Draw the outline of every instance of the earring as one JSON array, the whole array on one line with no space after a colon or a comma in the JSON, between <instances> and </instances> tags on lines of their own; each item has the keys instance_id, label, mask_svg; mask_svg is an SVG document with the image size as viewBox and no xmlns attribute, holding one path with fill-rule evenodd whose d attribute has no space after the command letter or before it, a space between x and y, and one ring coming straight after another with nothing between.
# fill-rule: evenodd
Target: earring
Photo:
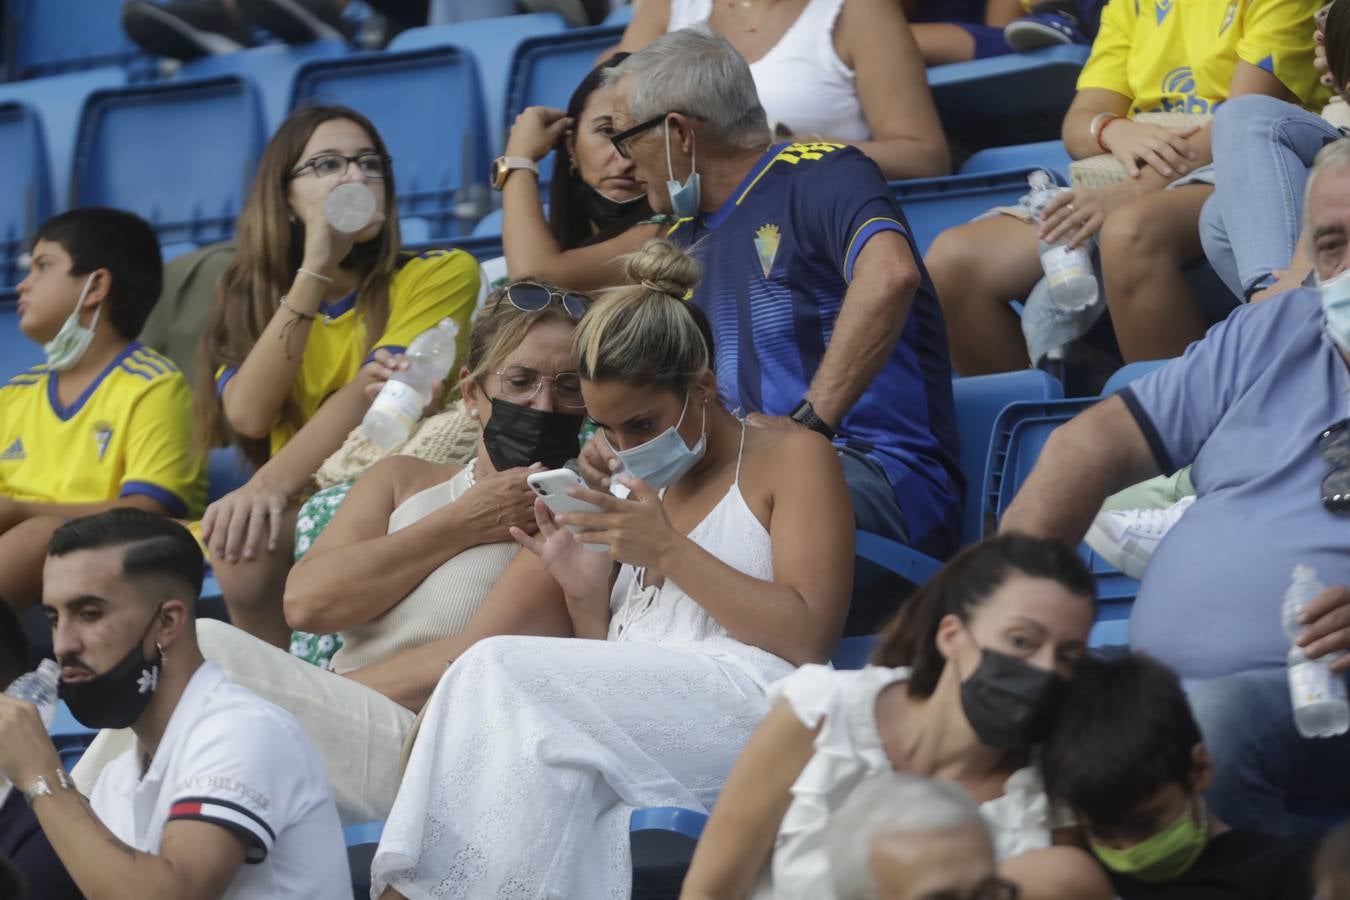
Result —
<instances>
[{"instance_id":1,"label":"earring","mask_svg":"<svg viewBox=\"0 0 1350 900\"><path fill-rule=\"evenodd\" d=\"M155 645L157 650L161 657L167 659L167 654L161 643L158 640Z\"/></svg>"},{"instance_id":2,"label":"earring","mask_svg":"<svg viewBox=\"0 0 1350 900\"><path fill-rule=\"evenodd\" d=\"M476 408L470 408L469 413L470 417L475 418L475 419L479 418L479 410Z\"/></svg>"}]
</instances>

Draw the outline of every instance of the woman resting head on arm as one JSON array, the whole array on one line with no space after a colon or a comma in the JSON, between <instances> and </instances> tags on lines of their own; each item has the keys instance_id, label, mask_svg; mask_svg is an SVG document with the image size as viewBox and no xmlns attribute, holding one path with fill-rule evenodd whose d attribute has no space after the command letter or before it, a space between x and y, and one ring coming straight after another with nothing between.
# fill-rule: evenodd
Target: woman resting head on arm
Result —
<instances>
[{"instance_id":1,"label":"woman resting head on arm","mask_svg":"<svg viewBox=\"0 0 1350 900\"><path fill-rule=\"evenodd\" d=\"M399 354L419 334L447 316L459 322L464 337L477 292L477 264L464 253L400 254L392 164L382 139L367 119L346 107L311 107L292 112L265 149L238 227L238 253L221 279L202 343L196 401L196 433L206 448L235 440L258 469L246 485L209 506L200 528L233 622L279 647L290 637L282 615L281 594L291 558L296 501L321 463L361 420L371 401L365 390L407 364ZM355 184L368 188L376 209L367 227L353 234L336 230L327 221L324 204L335 188Z\"/></svg>"},{"instance_id":2,"label":"woman resting head on arm","mask_svg":"<svg viewBox=\"0 0 1350 900\"><path fill-rule=\"evenodd\" d=\"M520 112L508 138L505 157L538 162L553 153L546 220L538 180L532 173L497 170L503 182L503 242L509 273L514 277L538 277L579 290L599 289L622 281L622 257L658 235L664 219L654 218L643 186L634 181L634 163L617 152L609 139L616 133L611 119L616 87L601 85L605 70L618 65L629 55L621 52L607 59L588 74L573 92L565 111L538 106Z\"/></svg>"},{"instance_id":3,"label":"woman resting head on arm","mask_svg":"<svg viewBox=\"0 0 1350 900\"><path fill-rule=\"evenodd\" d=\"M473 898L540 894L584 898L626 896L630 889L628 822L633 808L657 805L709 808L745 739L766 710L766 688L800 661L824 659L837 640L849 597L852 550L851 510L837 458L827 441L812 432L746 428L719 403L709 363L713 351L695 309L681 299L698 279L698 264L666 242L654 242L625 262L634 286L607 293L592 306L576 332L574 348L588 410L602 429L598 437L625 463L627 499L580 487L568 492L600 510L555 518L541 501L535 505L539 537L514 528L513 535L542 560L564 591L576 638L508 636L483 639L453 661L429 701L372 870L376 894Z\"/></svg>"},{"instance_id":4,"label":"woman resting head on arm","mask_svg":"<svg viewBox=\"0 0 1350 900\"><path fill-rule=\"evenodd\" d=\"M755 898L759 900L830 900L835 896L824 840L828 816L870 775L891 770L954 781L975 797L992 832L1002 874L1020 884L1023 898L1110 898L1104 879L1086 854L1075 848L1051 847L1052 827L1040 775L1029 764L1033 747L1047 734L1061 685L1082 657L1094 613L1094 580L1071 547L1015 534L996 537L963 551L912 597L882 635L870 665L860 671L838 671L822 666L805 666L772 688L773 707L741 755L705 831L684 884L682 898Z\"/></svg>"}]
</instances>

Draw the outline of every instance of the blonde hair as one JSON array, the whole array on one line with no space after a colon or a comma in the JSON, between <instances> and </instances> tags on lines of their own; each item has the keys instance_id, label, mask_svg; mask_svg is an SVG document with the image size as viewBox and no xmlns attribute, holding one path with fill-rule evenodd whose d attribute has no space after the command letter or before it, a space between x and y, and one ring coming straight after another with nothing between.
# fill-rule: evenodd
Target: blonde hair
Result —
<instances>
[{"instance_id":1,"label":"blonde hair","mask_svg":"<svg viewBox=\"0 0 1350 900\"><path fill-rule=\"evenodd\" d=\"M699 263L669 241L655 239L623 258L625 274L630 284L604 291L582 320L573 337L573 353L581 376L592 381L615 381L670 390L677 393L686 392L696 377L711 365L712 340L702 313L686 299L702 277Z\"/></svg>"},{"instance_id":2,"label":"blonde hair","mask_svg":"<svg viewBox=\"0 0 1350 900\"><path fill-rule=\"evenodd\" d=\"M521 344L530 330L537 325L548 322L560 322L572 329L577 324L561 302L561 289L531 278L528 283L542 286L554 294L547 306L537 311L526 311L516 308L507 297L508 285L496 289L486 299L483 306L474 318L470 335L466 364L471 372L457 384L461 395L464 384L470 382L482 385L484 378L498 368L511 352ZM588 305L591 301L585 294L569 292L586 299Z\"/></svg>"}]
</instances>

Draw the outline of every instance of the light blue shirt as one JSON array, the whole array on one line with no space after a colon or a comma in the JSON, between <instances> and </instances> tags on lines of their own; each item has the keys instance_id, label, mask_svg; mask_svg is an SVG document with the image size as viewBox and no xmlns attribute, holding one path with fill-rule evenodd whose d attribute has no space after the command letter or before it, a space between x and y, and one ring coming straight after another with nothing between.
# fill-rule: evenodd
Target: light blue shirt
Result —
<instances>
[{"instance_id":1,"label":"light blue shirt","mask_svg":"<svg viewBox=\"0 0 1350 900\"><path fill-rule=\"evenodd\" d=\"M1143 431L1161 469L1168 474L1190 462L1198 499L1162 541L1150 562L1130 619L1131 647L1164 661L1186 679L1209 678L1253 668L1284 665L1289 644L1280 624L1280 606L1295 564L1312 564L1324 584L1350 584L1350 514L1329 513L1321 504L1321 482L1331 467L1317 452L1317 438L1326 427L1350 416L1350 371L1324 330L1319 294L1302 288L1267 302L1240 308L1180 357L1128 387L1121 395Z\"/></svg>"}]
</instances>

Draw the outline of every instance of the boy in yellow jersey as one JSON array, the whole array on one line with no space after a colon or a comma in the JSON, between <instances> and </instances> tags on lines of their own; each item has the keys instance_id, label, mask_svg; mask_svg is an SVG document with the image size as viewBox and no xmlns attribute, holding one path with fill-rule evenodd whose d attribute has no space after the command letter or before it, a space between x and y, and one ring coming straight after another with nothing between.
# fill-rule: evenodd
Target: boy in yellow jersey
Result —
<instances>
[{"instance_id":1,"label":"boy in yellow jersey","mask_svg":"<svg viewBox=\"0 0 1350 900\"><path fill-rule=\"evenodd\" d=\"M43 224L34 242L29 274L18 287L19 327L27 338L43 345L47 362L14 376L0 390L0 596L21 610L40 599L42 566L49 537L63 521L117 506L132 506L175 517L199 515L205 499L204 468L190 441L191 393L184 378L172 361L135 341L161 290L162 264L157 238L147 223L131 213L105 208L84 208L62 214Z\"/></svg>"}]
</instances>

